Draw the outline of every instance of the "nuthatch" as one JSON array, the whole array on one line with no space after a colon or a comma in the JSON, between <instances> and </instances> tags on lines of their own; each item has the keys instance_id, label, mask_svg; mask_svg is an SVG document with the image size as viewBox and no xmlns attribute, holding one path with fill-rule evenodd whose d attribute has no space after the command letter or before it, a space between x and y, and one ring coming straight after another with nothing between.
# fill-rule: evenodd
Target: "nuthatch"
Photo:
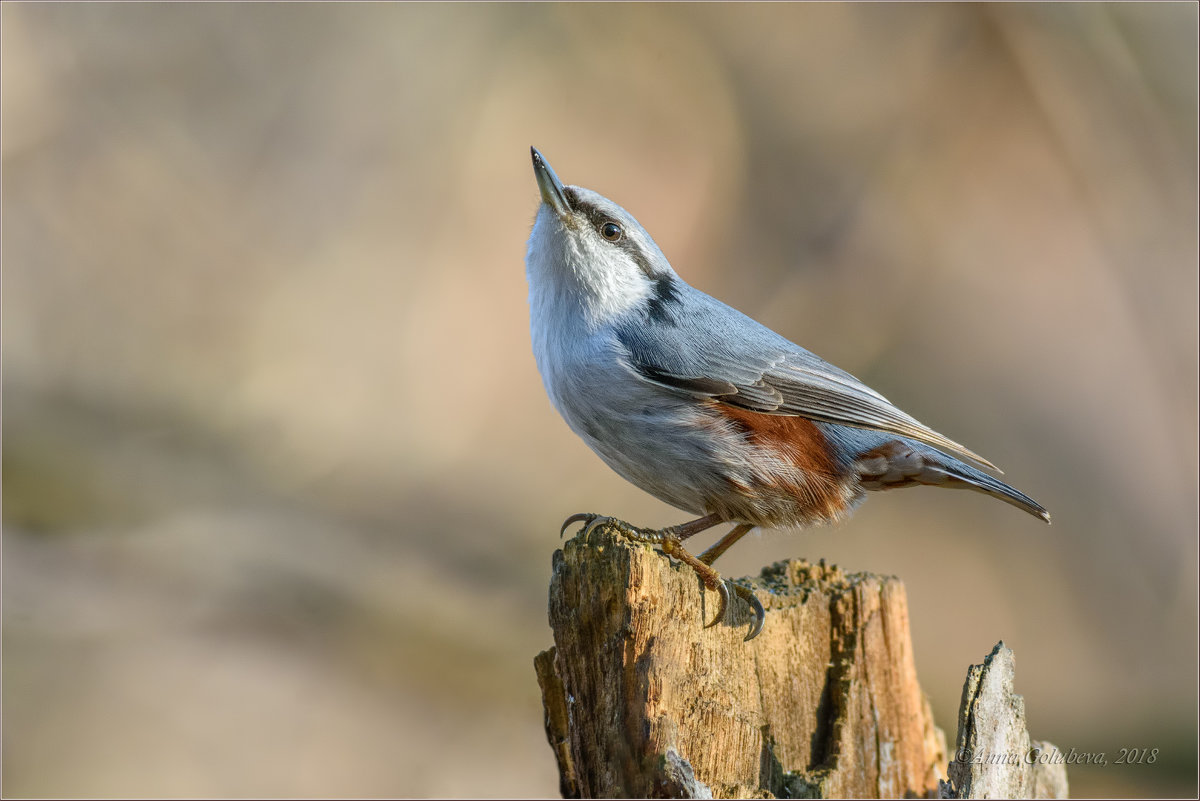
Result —
<instances>
[{"instance_id":1,"label":"nuthatch","mask_svg":"<svg viewBox=\"0 0 1200 801\"><path fill-rule=\"evenodd\" d=\"M720 621L730 601L728 588L710 564L753 527L807 526L844 519L865 497L865 491L920 485L970 489L996 497L1048 522L1051 516L1035 500L954 456L997 470L989 461L917 421L851 375L681 280L643 226L621 207L590 189L563 185L541 154L531 147L533 166L541 197L526 256L533 350L549 398L572 430L619 475L656 497L699 518L660 530L646 530L613 520L626 535L654 544L693 567L708 588L721 593ZM737 525L697 559L682 547L683 539L722 523ZM746 639L755 637L764 625L764 608L746 587L733 587L754 609L756 619ZM562 527L581 520L592 526L606 517L573 514Z\"/></svg>"}]
</instances>

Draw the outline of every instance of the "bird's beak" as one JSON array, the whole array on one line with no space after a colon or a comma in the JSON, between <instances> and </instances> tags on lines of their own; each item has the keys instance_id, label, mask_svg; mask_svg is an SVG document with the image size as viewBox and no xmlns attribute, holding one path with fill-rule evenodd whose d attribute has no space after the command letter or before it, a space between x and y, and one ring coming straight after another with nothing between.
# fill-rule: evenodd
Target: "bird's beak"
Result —
<instances>
[{"instance_id":1,"label":"bird's beak","mask_svg":"<svg viewBox=\"0 0 1200 801\"><path fill-rule=\"evenodd\" d=\"M543 201L553 209L560 219L564 219L572 212L565 194L563 185L551 167L541 154L535 148L531 147L531 153L534 171Z\"/></svg>"}]
</instances>

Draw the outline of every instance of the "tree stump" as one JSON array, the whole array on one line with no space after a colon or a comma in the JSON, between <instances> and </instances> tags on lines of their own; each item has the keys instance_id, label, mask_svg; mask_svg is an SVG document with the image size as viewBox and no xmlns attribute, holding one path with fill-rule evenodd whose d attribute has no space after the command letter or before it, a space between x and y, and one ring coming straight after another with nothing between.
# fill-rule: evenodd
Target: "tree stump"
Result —
<instances>
[{"instance_id":1,"label":"tree stump","mask_svg":"<svg viewBox=\"0 0 1200 801\"><path fill-rule=\"evenodd\" d=\"M563 797L890 797L936 795L948 761L945 743L916 680L904 587L897 578L844 573L836 567L799 561L777 563L749 582L768 612L765 628L755 641L742 642L753 614L740 598L721 625L703 628L715 611L717 595L705 592L694 571L647 546L625 540L613 527L601 524L569 541L555 554L549 609L556 646L534 659L546 712L547 733L558 760Z\"/></svg>"}]
</instances>

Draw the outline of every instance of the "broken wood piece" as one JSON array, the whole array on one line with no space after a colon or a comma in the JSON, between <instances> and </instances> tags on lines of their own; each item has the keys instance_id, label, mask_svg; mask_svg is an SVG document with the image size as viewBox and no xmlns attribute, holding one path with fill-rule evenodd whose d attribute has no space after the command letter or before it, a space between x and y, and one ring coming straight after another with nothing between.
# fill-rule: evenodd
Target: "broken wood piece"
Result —
<instances>
[{"instance_id":1,"label":"broken wood piece","mask_svg":"<svg viewBox=\"0 0 1200 801\"><path fill-rule=\"evenodd\" d=\"M1058 749L1050 743L1031 740L1026 726L1024 698L1014 692L1015 658L1011 650L1001 641L980 665L973 665L969 668L960 706L954 758L949 765L949 782L942 785L939 795L943 798L1067 798L1068 786L1065 765L1055 759Z\"/></svg>"}]
</instances>

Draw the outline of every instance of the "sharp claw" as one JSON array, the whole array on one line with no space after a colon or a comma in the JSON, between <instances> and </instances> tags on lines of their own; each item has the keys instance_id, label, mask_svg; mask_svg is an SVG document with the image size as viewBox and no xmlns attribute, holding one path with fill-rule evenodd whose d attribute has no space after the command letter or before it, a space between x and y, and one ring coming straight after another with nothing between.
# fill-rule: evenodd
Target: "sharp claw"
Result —
<instances>
[{"instance_id":1,"label":"sharp claw","mask_svg":"<svg viewBox=\"0 0 1200 801\"><path fill-rule=\"evenodd\" d=\"M735 593L741 598L747 602L754 614L754 619L749 631L743 641L748 642L760 634L764 627L765 621L765 609L755 593L750 588L731 582Z\"/></svg>"},{"instance_id":2,"label":"sharp claw","mask_svg":"<svg viewBox=\"0 0 1200 801\"><path fill-rule=\"evenodd\" d=\"M718 585L714 588L718 593L720 600L717 613L712 621L706 624L703 628L709 628L723 621L725 617L726 612L730 605L730 593L727 585L725 581L719 581Z\"/></svg>"},{"instance_id":3,"label":"sharp claw","mask_svg":"<svg viewBox=\"0 0 1200 801\"><path fill-rule=\"evenodd\" d=\"M619 521L615 521L614 518L601 515L593 515L580 532L585 536L599 526L608 523L615 523L619 525Z\"/></svg>"},{"instance_id":4,"label":"sharp claw","mask_svg":"<svg viewBox=\"0 0 1200 801\"><path fill-rule=\"evenodd\" d=\"M752 591L746 589L744 594L738 593L747 600L755 614L755 620L743 641L747 642L755 638L763 629L765 622L765 610L761 602Z\"/></svg>"},{"instance_id":5,"label":"sharp claw","mask_svg":"<svg viewBox=\"0 0 1200 801\"><path fill-rule=\"evenodd\" d=\"M574 523L581 522L585 522L584 531L588 528L595 519L600 516L593 513L577 513L568 517L563 523L560 529L560 539L564 538L566 529Z\"/></svg>"}]
</instances>

